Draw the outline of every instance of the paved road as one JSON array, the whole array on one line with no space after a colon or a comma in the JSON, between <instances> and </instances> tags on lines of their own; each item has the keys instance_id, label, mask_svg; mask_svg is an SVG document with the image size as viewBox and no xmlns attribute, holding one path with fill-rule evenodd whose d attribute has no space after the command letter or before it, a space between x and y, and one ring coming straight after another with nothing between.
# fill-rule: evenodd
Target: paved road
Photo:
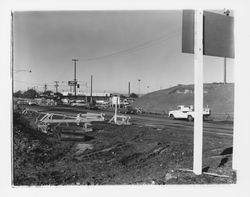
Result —
<instances>
[{"instance_id":1,"label":"paved road","mask_svg":"<svg viewBox=\"0 0 250 197\"><path fill-rule=\"evenodd\" d=\"M166 117L154 115L129 115L131 118L131 123L139 125L148 126L160 129L166 128L170 128L182 130L186 132L193 132L193 122L189 122L184 120L172 120ZM89 111L99 113L103 113L105 114L105 118L109 119L113 116L114 112L96 110L94 111L82 109L78 107L62 106L51 107L47 106L31 106L28 108L31 108L39 111L43 111L57 113L63 113L69 115L75 115L79 113L83 113ZM227 136L232 137L233 135L233 124L231 123L220 122L216 121L212 121L208 122L204 121L203 126L203 130L204 134L210 134Z\"/></svg>"}]
</instances>

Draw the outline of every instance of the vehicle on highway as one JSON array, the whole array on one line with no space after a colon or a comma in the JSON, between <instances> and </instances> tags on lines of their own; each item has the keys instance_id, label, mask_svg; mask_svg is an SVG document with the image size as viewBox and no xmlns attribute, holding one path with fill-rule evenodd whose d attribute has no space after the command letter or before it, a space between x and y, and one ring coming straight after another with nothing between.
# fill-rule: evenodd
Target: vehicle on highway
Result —
<instances>
[{"instance_id":1,"label":"vehicle on highway","mask_svg":"<svg viewBox=\"0 0 250 197\"><path fill-rule=\"evenodd\" d=\"M107 109L110 105L109 101L101 100L96 100L96 107L98 107L100 109Z\"/></svg>"},{"instance_id":2,"label":"vehicle on highway","mask_svg":"<svg viewBox=\"0 0 250 197\"><path fill-rule=\"evenodd\" d=\"M29 102L25 100L18 100L17 103L19 105L27 105Z\"/></svg>"},{"instance_id":3,"label":"vehicle on highway","mask_svg":"<svg viewBox=\"0 0 250 197\"><path fill-rule=\"evenodd\" d=\"M34 101L30 101L29 100L28 105L33 106L31 105L36 105L38 104Z\"/></svg>"},{"instance_id":4,"label":"vehicle on highway","mask_svg":"<svg viewBox=\"0 0 250 197\"><path fill-rule=\"evenodd\" d=\"M81 101L76 101L74 102L73 102L69 105L74 106L82 106L87 107L88 105L88 103Z\"/></svg>"},{"instance_id":5,"label":"vehicle on highway","mask_svg":"<svg viewBox=\"0 0 250 197\"><path fill-rule=\"evenodd\" d=\"M178 107L177 105L177 110L169 111L169 117L172 119L186 119L190 121L193 121L194 119L194 109L192 105L191 106L183 105L179 105ZM203 117L207 117L211 114L211 110L207 107L203 109Z\"/></svg>"},{"instance_id":6,"label":"vehicle on highway","mask_svg":"<svg viewBox=\"0 0 250 197\"><path fill-rule=\"evenodd\" d=\"M121 108L117 111L119 111L119 113L128 114L137 114L137 109L132 107L133 106L127 106L123 108Z\"/></svg>"},{"instance_id":7,"label":"vehicle on highway","mask_svg":"<svg viewBox=\"0 0 250 197\"><path fill-rule=\"evenodd\" d=\"M125 107L131 104L125 99L123 99L122 101L121 99L120 105L124 107Z\"/></svg>"}]
</instances>

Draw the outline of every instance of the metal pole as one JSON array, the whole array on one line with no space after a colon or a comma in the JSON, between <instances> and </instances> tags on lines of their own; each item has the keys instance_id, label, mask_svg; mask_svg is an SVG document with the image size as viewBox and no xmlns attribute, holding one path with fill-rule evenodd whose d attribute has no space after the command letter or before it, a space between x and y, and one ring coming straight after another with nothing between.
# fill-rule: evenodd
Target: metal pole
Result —
<instances>
[{"instance_id":1,"label":"metal pole","mask_svg":"<svg viewBox=\"0 0 250 197\"><path fill-rule=\"evenodd\" d=\"M130 82L128 82L128 97L130 97Z\"/></svg>"},{"instance_id":2,"label":"metal pole","mask_svg":"<svg viewBox=\"0 0 250 197\"><path fill-rule=\"evenodd\" d=\"M193 159L193 172L198 175L202 173L202 160L203 138L203 11L197 10L195 12L195 32L194 39L195 37L194 44L195 48L194 61L194 69L195 87L194 104L195 108L194 115L194 138Z\"/></svg>"},{"instance_id":3,"label":"metal pole","mask_svg":"<svg viewBox=\"0 0 250 197\"><path fill-rule=\"evenodd\" d=\"M227 70L226 72L226 57L224 57L224 84L228 83L227 82L226 75Z\"/></svg>"},{"instance_id":4,"label":"metal pole","mask_svg":"<svg viewBox=\"0 0 250 197\"><path fill-rule=\"evenodd\" d=\"M74 95L76 99L76 59L74 62Z\"/></svg>"},{"instance_id":5,"label":"metal pole","mask_svg":"<svg viewBox=\"0 0 250 197\"><path fill-rule=\"evenodd\" d=\"M116 97L115 108L115 112L114 121L116 125L117 122L117 110L118 100L118 96Z\"/></svg>"},{"instance_id":6,"label":"metal pole","mask_svg":"<svg viewBox=\"0 0 250 197\"><path fill-rule=\"evenodd\" d=\"M92 92L93 80L93 76L91 74L91 88L90 99L90 103L94 102L93 101L92 98L93 100L92 96Z\"/></svg>"},{"instance_id":7,"label":"metal pole","mask_svg":"<svg viewBox=\"0 0 250 197\"><path fill-rule=\"evenodd\" d=\"M141 79L138 79L138 97L140 97L140 83Z\"/></svg>"}]
</instances>

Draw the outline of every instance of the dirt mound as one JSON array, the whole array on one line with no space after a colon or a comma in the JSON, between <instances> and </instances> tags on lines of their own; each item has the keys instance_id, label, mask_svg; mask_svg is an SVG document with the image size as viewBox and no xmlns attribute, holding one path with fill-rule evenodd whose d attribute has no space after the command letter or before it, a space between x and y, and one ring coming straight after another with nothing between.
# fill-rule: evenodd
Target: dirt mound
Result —
<instances>
[{"instance_id":1,"label":"dirt mound","mask_svg":"<svg viewBox=\"0 0 250 197\"><path fill-rule=\"evenodd\" d=\"M177 105L194 105L194 85L179 85L174 87L167 89L157 91L147 94L136 100L133 104L134 107L138 107L142 108L145 112L160 113L168 113L168 111L175 109ZM227 84L217 83L213 83L211 84L204 84L204 107L208 105L212 112L213 113L233 113L234 105L234 83Z\"/></svg>"},{"instance_id":2,"label":"dirt mound","mask_svg":"<svg viewBox=\"0 0 250 197\"><path fill-rule=\"evenodd\" d=\"M35 130L29 128L22 124L20 117L14 114L13 121L13 183L15 186L24 185L92 185L135 184L181 184L228 183L236 183L236 176L232 170L232 160L230 148L232 145L232 139L224 136L205 136L203 162L204 172L226 175L226 177L218 177L204 174L196 177L193 173L180 171L180 169L192 169L192 165L193 145L192 144L193 134L192 130L184 132L178 129L172 129L166 128L159 130L149 127L141 127L137 125L121 126L99 122L93 124L93 132L87 134L92 137L88 142L60 141Z\"/></svg>"}]
</instances>

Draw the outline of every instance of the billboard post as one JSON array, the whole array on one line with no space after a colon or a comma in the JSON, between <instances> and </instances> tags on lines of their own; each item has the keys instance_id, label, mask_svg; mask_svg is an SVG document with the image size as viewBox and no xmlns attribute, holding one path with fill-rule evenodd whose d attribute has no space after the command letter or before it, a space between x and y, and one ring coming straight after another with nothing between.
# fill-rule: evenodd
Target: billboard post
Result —
<instances>
[{"instance_id":1,"label":"billboard post","mask_svg":"<svg viewBox=\"0 0 250 197\"><path fill-rule=\"evenodd\" d=\"M194 98L195 113L194 124L194 138L193 159L193 172L198 175L203 173L202 172L202 156L203 142L202 144L203 136L203 11L197 10L195 10L194 31L194 93L195 91Z\"/></svg>"},{"instance_id":2,"label":"billboard post","mask_svg":"<svg viewBox=\"0 0 250 197\"><path fill-rule=\"evenodd\" d=\"M234 58L234 18L227 15L227 16L207 11L189 10L183 10L182 27L182 52L194 54L194 100L195 112L194 125L194 134L193 161L193 172L196 174L202 174L202 162L203 134L203 55L206 55L227 58ZM234 158L233 157L233 169L234 167ZM225 76L224 80L226 83L226 75ZM225 63L225 72L226 70L226 61Z\"/></svg>"}]
</instances>

